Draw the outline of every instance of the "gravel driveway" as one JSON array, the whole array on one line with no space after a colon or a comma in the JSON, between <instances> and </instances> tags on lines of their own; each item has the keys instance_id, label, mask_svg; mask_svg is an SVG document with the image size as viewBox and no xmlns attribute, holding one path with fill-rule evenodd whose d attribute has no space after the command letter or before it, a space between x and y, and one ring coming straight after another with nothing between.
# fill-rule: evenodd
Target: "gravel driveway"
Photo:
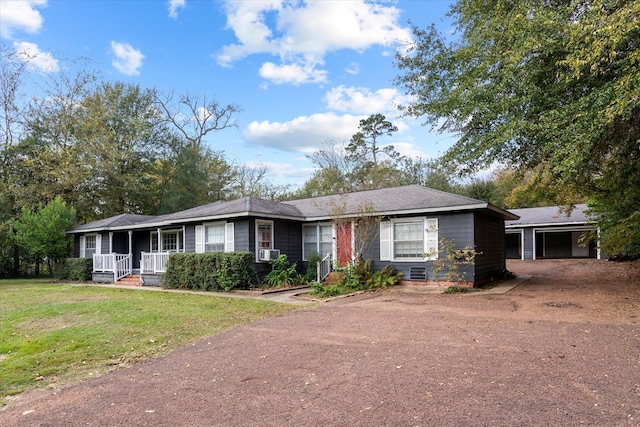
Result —
<instances>
[{"instance_id":1,"label":"gravel driveway","mask_svg":"<svg viewBox=\"0 0 640 427\"><path fill-rule=\"evenodd\" d=\"M591 260L572 261L510 261L509 270L533 277L505 294L433 294L406 287L340 299L237 328L177 350L168 355L59 390L25 393L0 413L0 426L425 426L617 426L640 425L640 263L615 263Z\"/></svg>"}]
</instances>

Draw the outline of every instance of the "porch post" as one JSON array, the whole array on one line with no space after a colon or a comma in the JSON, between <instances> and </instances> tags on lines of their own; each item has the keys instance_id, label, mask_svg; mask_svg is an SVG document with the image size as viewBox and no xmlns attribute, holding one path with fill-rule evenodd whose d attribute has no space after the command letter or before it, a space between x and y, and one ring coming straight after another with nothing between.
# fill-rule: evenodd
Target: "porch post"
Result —
<instances>
[{"instance_id":1,"label":"porch post","mask_svg":"<svg viewBox=\"0 0 640 427\"><path fill-rule=\"evenodd\" d=\"M129 230L128 233L128 247L129 249L128 254L131 255L132 255L132 230Z\"/></svg>"},{"instance_id":2,"label":"porch post","mask_svg":"<svg viewBox=\"0 0 640 427\"><path fill-rule=\"evenodd\" d=\"M118 273L116 254L114 253L110 253L109 255L111 258L111 262L113 274L113 283L116 283L117 281L117 271Z\"/></svg>"},{"instance_id":3,"label":"porch post","mask_svg":"<svg viewBox=\"0 0 640 427\"><path fill-rule=\"evenodd\" d=\"M163 252L163 244L161 236L161 232L160 228L157 228L158 247L158 251L159 253Z\"/></svg>"},{"instance_id":4,"label":"porch post","mask_svg":"<svg viewBox=\"0 0 640 427\"><path fill-rule=\"evenodd\" d=\"M113 240L113 232L109 232L109 253L112 253L113 251L112 238Z\"/></svg>"}]
</instances>

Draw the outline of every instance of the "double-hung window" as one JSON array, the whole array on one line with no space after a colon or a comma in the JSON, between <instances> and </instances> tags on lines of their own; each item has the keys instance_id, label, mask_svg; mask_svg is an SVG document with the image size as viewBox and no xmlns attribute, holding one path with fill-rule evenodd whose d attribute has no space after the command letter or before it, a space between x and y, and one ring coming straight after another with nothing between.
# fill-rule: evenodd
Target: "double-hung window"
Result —
<instances>
[{"instance_id":1,"label":"double-hung window","mask_svg":"<svg viewBox=\"0 0 640 427\"><path fill-rule=\"evenodd\" d=\"M204 230L205 234L204 239L204 248L205 252L225 252L225 223L215 223L213 224L206 224Z\"/></svg>"},{"instance_id":2,"label":"double-hung window","mask_svg":"<svg viewBox=\"0 0 640 427\"><path fill-rule=\"evenodd\" d=\"M380 227L380 259L383 261L412 261L433 260L438 258L438 218L401 218L381 222Z\"/></svg>"},{"instance_id":3,"label":"double-hung window","mask_svg":"<svg viewBox=\"0 0 640 427\"><path fill-rule=\"evenodd\" d=\"M393 255L394 259L420 259L424 257L424 233L422 220L416 220L414 221L398 221L393 223Z\"/></svg>"},{"instance_id":4,"label":"double-hung window","mask_svg":"<svg viewBox=\"0 0 640 427\"><path fill-rule=\"evenodd\" d=\"M91 257L95 252L96 254L96 235L89 235L85 236L85 256L87 257Z\"/></svg>"},{"instance_id":5,"label":"double-hung window","mask_svg":"<svg viewBox=\"0 0 640 427\"><path fill-rule=\"evenodd\" d=\"M213 222L195 226L195 253L212 252L233 252L235 249L235 238L234 234L235 224L232 222Z\"/></svg>"},{"instance_id":6,"label":"double-hung window","mask_svg":"<svg viewBox=\"0 0 640 427\"><path fill-rule=\"evenodd\" d=\"M311 253L318 253L323 257L329 254L333 254L333 228L332 224L317 224L313 225L303 225L303 259L306 261Z\"/></svg>"}]
</instances>

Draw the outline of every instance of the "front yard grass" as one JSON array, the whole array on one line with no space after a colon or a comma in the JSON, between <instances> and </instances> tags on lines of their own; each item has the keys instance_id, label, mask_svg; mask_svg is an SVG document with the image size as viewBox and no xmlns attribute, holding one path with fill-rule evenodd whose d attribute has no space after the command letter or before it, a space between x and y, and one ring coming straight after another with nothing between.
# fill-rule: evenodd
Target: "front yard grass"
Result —
<instances>
[{"instance_id":1,"label":"front yard grass","mask_svg":"<svg viewBox=\"0 0 640 427\"><path fill-rule=\"evenodd\" d=\"M171 350L203 337L219 333L237 326L294 310L297 306L269 301L179 293L107 288L48 283L32 280L0 280L0 406L4 405L7 396L34 389L63 384L97 376L117 367L126 366L141 360L165 354Z\"/></svg>"}]
</instances>

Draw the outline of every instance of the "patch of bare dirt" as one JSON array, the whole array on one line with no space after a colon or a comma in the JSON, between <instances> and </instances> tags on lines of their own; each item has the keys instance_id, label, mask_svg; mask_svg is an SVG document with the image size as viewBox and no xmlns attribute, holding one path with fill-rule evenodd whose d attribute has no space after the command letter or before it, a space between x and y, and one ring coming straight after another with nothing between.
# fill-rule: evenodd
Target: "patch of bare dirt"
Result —
<instances>
[{"instance_id":1,"label":"patch of bare dirt","mask_svg":"<svg viewBox=\"0 0 640 427\"><path fill-rule=\"evenodd\" d=\"M508 268L518 274L534 276L505 294L429 294L396 289L358 295L310 307L228 331L177 350L168 355L59 390L24 394L0 414L0 426L46 426L80 425L97 426L236 426L259 425L296 426L477 426L533 425L592 426L640 426L640 328L638 314L640 299L640 263L615 263L591 260L570 261L510 261Z\"/></svg>"}]
</instances>

